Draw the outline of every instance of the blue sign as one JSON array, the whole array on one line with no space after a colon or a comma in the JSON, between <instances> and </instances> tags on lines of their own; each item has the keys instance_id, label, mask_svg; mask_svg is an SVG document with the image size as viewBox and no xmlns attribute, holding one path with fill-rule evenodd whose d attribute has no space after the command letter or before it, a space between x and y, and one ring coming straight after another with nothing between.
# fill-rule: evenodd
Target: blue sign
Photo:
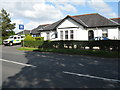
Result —
<instances>
[{"instance_id":1,"label":"blue sign","mask_svg":"<svg viewBox=\"0 0 120 90\"><path fill-rule=\"evenodd\" d=\"M20 24L19 27L20 30L24 30L24 25Z\"/></svg>"}]
</instances>

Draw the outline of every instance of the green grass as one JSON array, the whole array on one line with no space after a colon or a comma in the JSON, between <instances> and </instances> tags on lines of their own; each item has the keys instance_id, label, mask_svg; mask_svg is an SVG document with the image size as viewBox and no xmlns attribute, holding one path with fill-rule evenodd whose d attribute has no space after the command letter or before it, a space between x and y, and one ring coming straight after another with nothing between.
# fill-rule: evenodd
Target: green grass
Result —
<instances>
[{"instance_id":1,"label":"green grass","mask_svg":"<svg viewBox=\"0 0 120 90\"><path fill-rule=\"evenodd\" d=\"M73 49L47 49L39 48L41 49L36 48L32 48L22 47L17 49L19 50L23 50L30 51L34 51L47 52L51 52L58 53L67 54L80 55L91 56L100 57L113 58L120 58L120 53L111 51L110 52L106 51L96 50L87 50Z\"/></svg>"},{"instance_id":2,"label":"green grass","mask_svg":"<svg viewBox=\"0 0 120 90\"><path fill-rule=\"evenodd\" d=\"M17 49L18 50L29 51L39 50L37 49L39 48L30 48L26 47L22 47Z\"/></svg>"}]
</instances>

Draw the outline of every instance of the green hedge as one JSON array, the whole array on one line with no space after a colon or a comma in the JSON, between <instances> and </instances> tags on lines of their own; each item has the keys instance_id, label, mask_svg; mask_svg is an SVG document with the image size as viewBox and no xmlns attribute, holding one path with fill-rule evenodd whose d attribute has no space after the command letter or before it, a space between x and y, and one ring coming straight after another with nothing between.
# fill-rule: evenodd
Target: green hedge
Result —
<instances>
[{"instance_id":1,"label":"green hedge","mask_svg":"<svg viewBox=\"0 0 120 90\"><path fill-rule=\"evenodd\" d=\"M85 47L89 47L92 51L93 47L98 47L101 49L99 50L114 51L120 51L120 40L108 40L94 41L77 41L73 40L71 41L67 40L63 41L44 41L44 38L42 37L30 37L27 39L25 39L24 44L25 47L29 47L42 48L49 48L53 49L51 48L55 49L53 48L62 49L85 49ZM111 48L113 49L110 49Z\"/></svg>"},{"instance_id":2,"label":"green hedge","mask_svg":"<svg viewBox=\"0 0 120 90\"><path fill-rule=\"evenodd\" d=\"M70 49L68 48L77 49L84 49L86 47L90 47L88 48L93 49L93 47L99 47L101 51L102 50L110 50L111 47L113 51L120 51L120 40L102 40L100 41L50 41L52 42L48 41L43 42L45 43L39 48L55 48L64 49L62 48L67 49L67 48Z\"/></svg>"},{"instance_id":3,"label":"green hedge","mask_svg":"<svg viewBox=\"0 0 120 90\"><path fill-rule=\"evenodd\" d=\"M44 37L32 37L31 35L27 35L25 39L24 40L24 47L32 47L37 48L41 46L44 42ZM23 40L22 42L22 47L23 45Z\"/></svg>"},{"instance_id":4,"label":"green hedge","mask_svg":"<svg viewBox=\"0 0 120 90\"><path fill-rule=\"evenodd\" d=\"M43 41L24 41L24 47L32 47L37 48L43 44Z\"/></svg>"}]
</instances>

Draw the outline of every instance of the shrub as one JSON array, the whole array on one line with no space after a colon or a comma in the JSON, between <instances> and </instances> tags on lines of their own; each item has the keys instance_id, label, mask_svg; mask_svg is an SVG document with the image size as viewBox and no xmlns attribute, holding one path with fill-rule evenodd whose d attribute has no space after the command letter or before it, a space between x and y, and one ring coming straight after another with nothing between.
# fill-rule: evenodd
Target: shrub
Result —
<instances>
[{"instance_id":1,"label":"shrub","mask_svg":"<svg viewBox=\"0 0 120 90\"><path fill-rule=\"evenodd\" d=\"M24 46L27 47L32 47L37 48L41 46L44 42L44 38L42 37L32 37L31 35L27 35L25 39L24 40ZM22 45L23 47L23 42Z\"/></svg>"},{"instance_id":2,"label":"shrub","mask_svg":"<svg viewBox=\"0 0 120 90\"><path fill-rule=\"evenodd\" d=\"M40 47L45 48L57 48L62 49L63 48L68 49L66 48L70 49L68 48L79 49L84 49L86 47L90 47L88 48L93 49L93 47L99 47L101 51L102 50L108 50L109 51L111 47L113 51L120 51L120 40L110 40L106 41L108 40L94 41L77 41L71 40L73 41L66 40L64 41L54 41L48 42L50 41L45 41L43 45Z\"/></svg>"},{"instance_id":3,"label":"shrub","mask_svg":"<svg viewBox=\"0 0 120 90\"><path fill-rule=\"evenodd\" d=\"M34 39L31 35L27 35L25 39L23 40L26 41L35 41L35 37Z\"/></svg>"}]
</instances>

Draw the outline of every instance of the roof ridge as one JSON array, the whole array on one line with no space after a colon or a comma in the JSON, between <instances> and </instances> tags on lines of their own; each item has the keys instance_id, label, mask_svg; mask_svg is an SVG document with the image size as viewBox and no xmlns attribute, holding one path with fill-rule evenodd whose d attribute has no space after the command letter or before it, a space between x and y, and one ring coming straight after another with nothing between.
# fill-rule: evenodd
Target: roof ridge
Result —
<instances>
[{"instance_id":1,"label":"roof ridge","mask_svg":"<svg viewBox=\"0 0 120 90\"><path fill-rule=\"evenodd\" d=\"M49 24L40 24L43 25L51 25Z\"/></svg>"},{"instance_id":2,"label":"roof ridge","mask_svg":"<svg viewBox=\"0 0 120 90\"><path fill-rule=\"evenodd\" d=\"M72 16L71 17L83 16L90 15L97 15L99 13L93 13L89 14L85 14ZM70 16L69 14L68 16Z\"/></svg>"},{"instance_id":3,"label":"roof ridge","mask_svg":"<svg viewBox=\"0 0 120 90\"><path fill-rule=\"evenodd\" d=\"M120 19L120 17L116 18L110 18L111 20L116 19Z\"/></svg>"}]
</instances>

